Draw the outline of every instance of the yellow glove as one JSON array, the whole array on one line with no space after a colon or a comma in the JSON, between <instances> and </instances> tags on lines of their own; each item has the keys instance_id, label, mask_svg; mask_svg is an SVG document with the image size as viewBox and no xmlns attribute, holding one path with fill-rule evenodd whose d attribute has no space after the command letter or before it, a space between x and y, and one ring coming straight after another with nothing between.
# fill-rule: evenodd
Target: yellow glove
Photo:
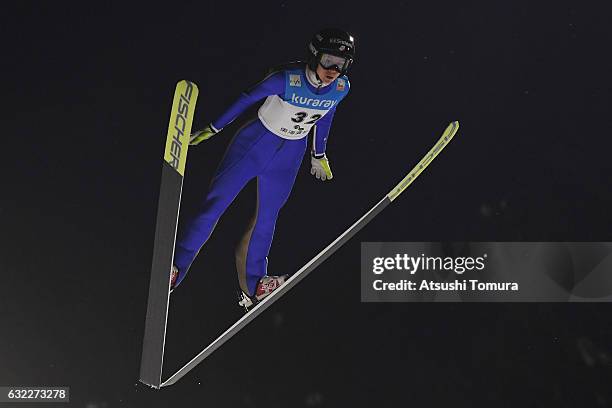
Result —
<instances>
[{"instance_id":1,"label":"yellow glove","mask_svg":"<svg viewBox=\"0 0 612 408\"><path fill-rule=\"evenodd\" d=\"M209 125L202 130L197 131L191 134L189 144L192 145L197 145L203 141L209 139L219 131L214 130L212 126L210 125Z\"/></svg>"},{"instance_id":2,"label":"yellow glove","mask_svg":"<svg viewBox=\"0 0 612 408\"><path fill-rule=\"evenodd\" d=\"M311 174L314 175L318 179L320 179L325 182L328 178L330 181L333 177L329 163L328 158L327 160L326 154L318 158L313 155L311 158Z\"/></svg>"}]
</instances>

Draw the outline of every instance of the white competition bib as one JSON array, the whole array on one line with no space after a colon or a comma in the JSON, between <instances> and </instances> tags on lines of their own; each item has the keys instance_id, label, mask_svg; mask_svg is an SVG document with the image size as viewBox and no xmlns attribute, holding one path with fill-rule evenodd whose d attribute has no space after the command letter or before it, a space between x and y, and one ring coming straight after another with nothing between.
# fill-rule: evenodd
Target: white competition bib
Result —
<instances>
[{"instance_id":1,"label":"white competition bib","mask_svg":"<svg viewBox=\"0 0 612 408\"><path fill-rule=\"evenodd\" d=\"M292 70L285 72L286 79L285 84L285 92L283 96L275 95L268 96L265 102L258 111L258 117L267 129L280 137L287 139L300 139L306 136L314 124L331 109L338 104L348 91L345 77L341 77L329 85L330 90L323 94L318 95L309 90L303 70Z\"/></svg>"}]
</instances>

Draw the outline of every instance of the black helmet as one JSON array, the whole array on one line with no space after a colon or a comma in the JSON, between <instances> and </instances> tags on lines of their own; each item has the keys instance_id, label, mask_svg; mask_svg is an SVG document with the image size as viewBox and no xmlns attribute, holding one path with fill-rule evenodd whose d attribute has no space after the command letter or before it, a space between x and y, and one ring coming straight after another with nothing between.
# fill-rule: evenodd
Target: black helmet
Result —
<instances>
[{"instance_id":1,"label":"black helmet","mask_svg":"<svg viewBox=\"0 0 612 408\"><path fill-rule=\"evenodd\" d=\"M309 68L315 71L321 59L321 54L328 54L343 58L347 61L340 67L336 66L337 70L343 75L347 72L349 68L352 64L355 58L355 42L353 36L345 31L337 29L323 29L314 35L308 46L309 57L308 62Z\"/></svg>"}]
</instances>

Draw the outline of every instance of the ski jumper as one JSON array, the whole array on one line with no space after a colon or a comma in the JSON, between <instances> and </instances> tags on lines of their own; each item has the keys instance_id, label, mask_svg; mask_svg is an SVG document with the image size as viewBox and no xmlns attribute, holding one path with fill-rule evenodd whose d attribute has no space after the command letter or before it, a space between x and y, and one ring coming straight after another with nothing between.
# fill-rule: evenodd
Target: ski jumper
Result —
<instances>
[{"instance_id":1,"label":"ski jumper","mask_svg":"<svg viewBox=\"0 0 612 408\"><path fill-rule=\"evenodd\" d=\"M213 178L208 192L197 213L180 232L176 245L174 263L179 271L175 286L181 283L198 252L208 239L220 217L247 183L253 178L257 178L257 203L254 216L236 249L236 264L240 286L245 293L253 296L258 280L267 274L267 258L271 245L278 213L288 199L307 146L307 136L312 129L313 136L313 149L316 156L325 154L327 138L337 104L347 95L350 86L347 76L341 76L329 85L317 87L309 81L304 66L273 72L237 99L211 126L216 130L220 130L228 125L253 104L267 97L258 112L258 119L253 119L241 128L231 142Z\"/></svg>"}]
</instances>

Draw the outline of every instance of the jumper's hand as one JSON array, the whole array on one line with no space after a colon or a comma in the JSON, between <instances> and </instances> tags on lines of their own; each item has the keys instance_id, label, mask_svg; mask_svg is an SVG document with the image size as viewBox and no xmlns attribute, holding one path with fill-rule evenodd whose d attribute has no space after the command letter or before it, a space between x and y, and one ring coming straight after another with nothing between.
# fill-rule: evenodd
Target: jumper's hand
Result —
<instances>
[{"instance_id":1,"label":"jumper's hand","mask_svg":"<svg viewBox=\"0 0 612 408\"><path fill-rule=\"evenodd\" d=\"M208 139L210 138L218 132L213 129L211 125L209 125L202 130L197 131L191 134L189 144L192 145L197 145L203 141Z\"/></svg>"},{"instance_id":2,"label":"jumper's hand","mask_svg":"<svg viewBox=\"0 0 612 408\"><path fill-rule=\"evenodd\" d=\"M320 157L315 157L314 154L311 158L311 174L322 181L331 180L333 176L327 157L324 155Z\"/></svg>"}]
</instances>

